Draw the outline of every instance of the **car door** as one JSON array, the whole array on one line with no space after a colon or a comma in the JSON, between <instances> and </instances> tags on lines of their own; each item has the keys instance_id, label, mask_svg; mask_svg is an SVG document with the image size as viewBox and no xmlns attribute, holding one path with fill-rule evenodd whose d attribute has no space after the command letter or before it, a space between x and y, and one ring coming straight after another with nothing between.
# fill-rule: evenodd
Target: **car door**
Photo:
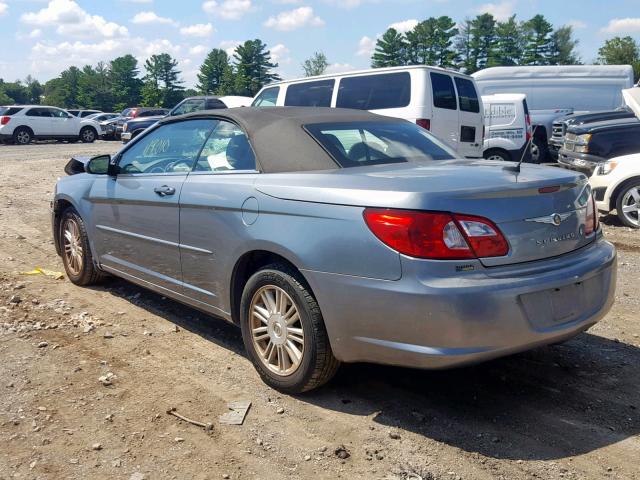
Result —
<instances>
[{"instance_id":1,"label":"car door","mask_svg":"<svg viewBox=\"0 0 640 480\"><path fill-rule=\"evenodd\" d=\"M451 76L449 74L434 72L430 72L431 85L432 89L433 115L430 131L437 137L446 143L455 150L459 152L459 118L456 94Z\"/></svg>"},{"instance_id":2,"label":"car door","mask_svg":"<svg viewBox=\"0 0 640 480\"><path fill-rule=\"evenodd\" d=\"M77 117L69 114L62 109L54 108L49 108L52 126L54 135L64 137L79 136L79 127L80 119Z\"/></svg>"},{"instance_id":3,"label":"car door","mask_svg":"<svg viewBox=\"0 0 640 480\"><path fill-rule=\"evenodd\" d=\"M207 119L194 119L160 125L142 136L122 151L111 161L117 165L117 175L106 177L95 182L90 193L90 199L93 205L93 238L98 260L105 269L145 284L157 290L182 293L182 276L180 263L179 200L183 183L215 122Z\"/></svg>"},{"instance_id":4,"label":"car door","mask_svg":"<svg viewBox=\"0 0 640 480\"><path fill-rule=\"evenodd\" d=\"M459 109L458 112L459 126L459 152L463 155L469 157L482 157L483 127L483 118L480 112L480 101L474 85L472 81L466 78L455 76L454 81L457 93Z\"/></svg>"},{"instance_id":5,"label":"car door","mask_svg":"<svg viewBox=\"0 0 640 480\"><path fill-rule=\"evenodd\" d=\"M226 120L218 120L195 165L184 184L180 200L180 222L181 256L185 295L212 310L229 311L229 279L226 274L233 269L232 263L246 242L246 233L257 217L257 202L254 196L253 183L257 174L255 156L246 136L238 126Z\"/></svg>"},{"instance_id":6,"label":"car door","mask_svg":"<svg viewBox=\"0 0 640 480\"><path fill-rule=\"evenodd\" d=\"M33 131L35 136L46 136L53 135L53 128L50 115L48 108L36 107L28 110L25 114L28 119L28 125Z\"/></svg>"}]
</instances>

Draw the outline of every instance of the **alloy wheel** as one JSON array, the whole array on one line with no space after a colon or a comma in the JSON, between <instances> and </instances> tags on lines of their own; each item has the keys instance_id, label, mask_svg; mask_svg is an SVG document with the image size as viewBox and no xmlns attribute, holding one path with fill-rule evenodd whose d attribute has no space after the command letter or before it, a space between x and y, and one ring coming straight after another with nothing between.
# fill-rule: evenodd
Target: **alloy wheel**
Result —
<instances>
[{"instance_id":1,"label":"alloy wheel","mask_svg":"<svg viewBox=\"0 0 640 480\"><path fill-rule=\"evenodd\" d=\"M28 144L29 143L31 138L30 134L26 131L22 130L17 133L16 138L17 142L22 145Z\"/></svg>"},{"instance_id":2,"label":"alloy wheel","mask_svg":"<svg viewBox=\"0 0 640 480\"><path fill-rule=\"evenodd\" d=\"M253 344L260 359L264 366L277 375L282 376L288 376L292 374L301 366L304 350L304 333L298 308L292 299L282 288L272 285L267 285L257 290L253 296L249 311L250 319L249 323Z\"/></svg>"},{"instance_id":3,"label":"alloy wheel","mask_svg":"<svg viewBox=\"0 0 640 480\"><path fill-rule=\"evenodd\" d=\"M540 154L540 150L538 146L534 143L532 141L530 148L531 157L531 161L534 163L539 163Z\"/></svg>"},{"instance_id":4,"label":"alloy wheel","mask_svg":"<svg viewBox=\"0 0 640 480\"><path fill-rule=\"evenodd\" d=\"M622 214L628 222L636 226L640 226L640 186L634 186L625 192L621 202L622 208Z\"/></svg>"},{"instance_id":5,"label":"alloy wheel","mask_svg":"<svg viewBox=\"0 0 640 480\"><path fill-rule=\"evenodd\" d=\"M82 137L84 141L88 143L92 142L95 138L95 136L92 130L88 128L82 132Z\"/></svg>"},{"instance_id":6,"label":"alloy wheel","mask_svg":"<svg viewBox=\"0 0 640 480\"><path fill-rule=\"evenodd\" d=\"M505 160L503 156L496 154L492 154L494 155L491 155L486 158L487 160L496 161L503 161Z\"/></svg>"},{"instance_id":7,"label":"alloy wheel","mask_svg":"<svg viewBox=\"0 0 640 480\"><path fill-rule=\"evenodd\" d=\"M64 253L67 267L73 275L80 275L82 271L84 263L84 254L79 226L74 219L69 218L65 222L63 228L63 241Z\"/></svg>"}]
</instances>

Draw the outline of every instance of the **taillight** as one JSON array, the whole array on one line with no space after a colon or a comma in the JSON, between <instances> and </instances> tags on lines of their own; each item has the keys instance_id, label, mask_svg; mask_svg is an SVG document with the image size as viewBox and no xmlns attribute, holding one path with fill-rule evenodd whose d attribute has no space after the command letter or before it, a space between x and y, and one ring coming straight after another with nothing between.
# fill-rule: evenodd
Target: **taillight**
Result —
<instances>
[{"instance_id":1,"label":"taillight","mask_svg":"<svg viewBox=\"0 0 640 480\"><path fill-rule=\"evenodd\" d=\"M131 112L131 118L136 118L138 116L139 110L140 109L134 108Z\"/></svg>"},{"instance_id":2,"label":"taillight","mask_svg":"<svg viewBox=\"0 0 640 480\"><path fill-rule=\"evenodd\" d=\"M507 241L494 223L487 219L480 217L439 212L426 212L386 209L368 209L363 212L365 221L372 232L385 244L403 254L414 257L447 260L502 256L506 255L509 250Z\"/></svg>"},{"instance_id":3,"label":"taillight","mask_svg":"<svg viewBox=\"0 0 640 480\"><path fill-rule=\"evenodd\" d=\"M430 119L417 119L416 122L417 125L427 130L430 130Z\"/></svg>"},{"instance_id":4,"label":"taillight","mask_svg":"<svg viewBox=\"0 0 640 480\"><path fill-rule=\"evenodd\" d=\"M10 116L3 116L1 117L0 118L0 125L7 125L9 122L11 118Z\"/></svg>"},{"instance_id":5,"label":"taillight","mask_svg":"<svg viewBox=\"0 0 640 480\"><path fill-rule=\"evenodd\" d=\"M599 224L599 217L597 209L593 195L591 194L587 203L586 208L585 228L584 231L585 235L589 235L598 230Z\"/></svg>"}]
</instances>

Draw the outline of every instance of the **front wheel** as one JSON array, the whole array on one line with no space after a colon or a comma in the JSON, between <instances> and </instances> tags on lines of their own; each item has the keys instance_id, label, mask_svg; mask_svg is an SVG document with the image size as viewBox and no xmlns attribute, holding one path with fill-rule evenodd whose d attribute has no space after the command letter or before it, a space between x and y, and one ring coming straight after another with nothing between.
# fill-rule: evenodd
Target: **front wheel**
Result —
<instances>
[{"instance_id":1,"label":"front wheel","mask_svg":"<svg viewBox=\"0 0 640 480\"><path fill-rule=\"evenodd\" d=\"M632 181L624 186L616 200L616 206L617 214L622 223L631 228L640 228L640 181Z\"/></svg>"},{"instance_id":2,"label":"front wheel","mask_svg":"<svg viewBox=\"0 0 640 480\"><path fill-rule=\"evenodd\" d=\"M83 220L73 208L68 208L62 215L59 231L59 243L61 247L64 267L69 280L73 283L80 286L85 286L94 284L101 280L104 274L95 266L89 244L89 240Z\"/></svg>"},{"instance_id":3,"label":"front wheel","mask_svg":"<svg viewBox=\"0 0 640 480\"><path fill-rule=\"evenodd\" d=\"M483 155L484 159L495 161L512 161L511 157L507 152L503 150L494 149L492 150L487 150Z\"/></svg>"},{"instance_id":4,"label":"front wheel","mask_svg":"<svg viewBox=\"0 0 640 480\"><path fill-rule=\"evenodd\" d=\"M531 163L539 164L545 161L547 157L547 146L545 142L540 138L534 137L531 143Z\"/></svg>"},{"instance_id":5,"label":"front wheel","mask_svg":"<svg viewBox=\"0 0 640 480\"><path fill-rule=\"evenodd\" d=\"M318 303L298 272L286 265L276 264L265 267L253 275L246 284L242 296L240 310L240 317L243 340L250 359L265 383L278 390L288 393L300 393L319 387L331 379L339 367L339 362L333 355Z\"/></svg>"},{"instance_id":6,"label":"front wheel","mask_svg":"<svg viewBox=\"0 0 640 480\"><path fill-rule=\"evenodd\" d=\"M97 136L97 133L93 128L89 127L83 127L80 132L80 140L84 143L92 143L96 140Z\"/></svg>"}]
</instances>

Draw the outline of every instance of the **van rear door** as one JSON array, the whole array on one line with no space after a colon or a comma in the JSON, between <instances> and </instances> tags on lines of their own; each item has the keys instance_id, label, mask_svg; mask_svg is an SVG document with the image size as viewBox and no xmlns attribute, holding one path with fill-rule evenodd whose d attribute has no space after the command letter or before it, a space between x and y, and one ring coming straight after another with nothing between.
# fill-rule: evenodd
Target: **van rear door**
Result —
<instances>
[{"instance_id":1,"label":"van rear door","mask_svg":"<svg viewBox=\"0 0 640 480\"><path fill-rule=\"evenodd\" d=\"M435 72L430 72L430 76L432 93L433 117L431 120L430 131L438 138L446 143L462 156L465 156L464 152L460 150L459 139L459 118L458 105L456 93L451 75L445 73Z\"/></svg>"},{"instance_id":2,"label":"van rear door","mask_svg":"<svg viewBox=\"0 0 640 480\"><path fill-rule=\"evenodd\" d=\"M459 143L458 152L467 157L482 157L483 143L483 114L481 111L481 103L473 81L467 78L455 76L454 79L457 95L459 108L458 112L459 126Z\"/></svg>"}]
</instances>

